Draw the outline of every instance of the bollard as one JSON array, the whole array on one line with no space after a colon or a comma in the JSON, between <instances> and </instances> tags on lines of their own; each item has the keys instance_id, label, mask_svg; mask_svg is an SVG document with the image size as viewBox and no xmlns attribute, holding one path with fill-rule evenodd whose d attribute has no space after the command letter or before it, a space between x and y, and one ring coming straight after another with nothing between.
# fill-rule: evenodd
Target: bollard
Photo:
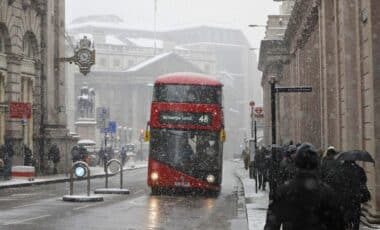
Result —
<instances>
[{"instance_id":1,"label":"bollard","mask_svg":"<svg viewBox=\"0 0 380 230\"><path fill-rule=\"evenodd\" d=\"M70 171L70 194L68 195L63 196L63 201L76 202L86 202L103 201L103 197L99 196L90 196L91 185L90 182L90 170L86 162L80 161L76 161L73 165ZM80 178L82 178L87 175L87 197L81 196L76 196L73 194L74 188L74 172L75 170L75 175Z\"/></svg>"},{"instance_id":2,"label":"bollard","mask_svg":"<svg viewBox=\"0 0 380 230\"><path fill-rule=\"evenodd\" d=\"M128 194L130 193L128 189L123 189L123 170L122 165L120 161L116 159L112 159L107 162L106 167L105 174L106 172L105 183L105 188L103 189L97 189L95 190L95 194ZM108 186L108 168L112 162L116 162L119 165L120 169L120 189L109 189Z\"/></svg>"}]
</instances>

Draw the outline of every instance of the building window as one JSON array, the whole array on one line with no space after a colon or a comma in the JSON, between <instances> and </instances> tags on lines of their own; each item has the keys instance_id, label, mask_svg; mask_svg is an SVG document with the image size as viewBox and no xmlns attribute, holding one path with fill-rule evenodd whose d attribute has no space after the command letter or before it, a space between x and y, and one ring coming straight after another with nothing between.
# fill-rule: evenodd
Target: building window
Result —
<instances>
[{"instance_id":1,"label":"building window","mask_svg":"<svg viewBox=\"0 0 380 230\"><path fill-rule=\"evenodd\" d=\"M99 65L102 67L106 67L107 63L106 58L100 58L99 61Z\"/></svg>"},{"instance_id":2,"label":"building window","mask_svg":"<svg viewBox=\"0 0 380 230\"><path fill-rule=\"evenodd\" d=\"M1 29L0 27L0 53L5 53L5 34Z\"/></svg>"},{"instance_id":3,"label":"building window","mask_svg":"<svg viewBox=\"0 0 380 230\"><path fill-rule=\"evenodd\" d=\"M121 63L120 60L121 59L114 59L113 62L113 67L118 68L119 68Z\"/></svg>"},{"instance_id":4,"label":"building window","mask_svg":"<svg viewBox=\"0 0 380 230\"><path fill-rule=\"evenodd\" d=\"M23 51L25 56L29 58L34 58L35 56L35 49L36 47L33 42L32 37L31 35L27 35L24 37L23 46Z\"/></svg>"},{"instance_id":5,"label":"building window","mask_svg":"<svg viewBox=\"0 0 380 230\"><path fill-rule=\"evenodd\" d=\"M128 60L128 68L133 66L134 65L134 61L132 60Z\"/></svg>"}]
</instances>

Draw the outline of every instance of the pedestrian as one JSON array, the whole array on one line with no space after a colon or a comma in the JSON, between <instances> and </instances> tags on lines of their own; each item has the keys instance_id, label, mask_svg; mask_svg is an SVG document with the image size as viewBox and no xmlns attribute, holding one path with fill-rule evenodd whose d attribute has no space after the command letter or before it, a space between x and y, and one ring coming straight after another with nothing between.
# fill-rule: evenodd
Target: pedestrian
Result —
<instances>
[{"instance_id":1,"label":"pedestrian","mask_svg":"<svg viewBox=\"0 0 380 230\"><path fill-rule=\"evenodd\" d=\"M12 163L14 152L12 144L10 139L6 138L5 140L5 144L1 146L0 151L3 158L3 164L4 164L3 168L3 172L4 180L10 180L11 178Z\"/></svg>"},{"instance_id":2,"label":"pedestrian","mask_svg":"<svg viewBox=\"0 0 380 230\"><path fill-rule=\"evenodd\" d=\"M335 171L339 168L340 164L340 162L339 161L335 159L338 153L333 146L329 146L325 153L324 157L322 158L320 170L321 179L325 182L329 184L331 187L331 183L329 180L329 175L337 173Z\"/></svg>"},{"instance_id":3,"label":"pedestrian","mask_svg":"<svg viewBox=\"0 0 380 230\"><path fill-rule=\"evenodd\" d=\"M120 149L120 157L122 165L123 166L125 165L127 154L125 147L122 147L121 151Z\"/></svg>"},{"instance_id":4,"label":"pedestrian","mask_svg":"<svg viewBox=\"0 0 380 230\"><path fill-rule=\"evenodd\" d=\"M73 147L71 151L72 159L73 163L74 163L81 160L81 157L79 151L79 147L80 146L77 145L73 146Z\"/></svg>"},{"instance_id":5,"label":"pedestrian","mask_svg":"<svg viewBox=\"0 0 380 230\"><path fill-rule=\"evenodd\" d=\"M268 172L269 192L269 200L273 200L274 195L276 192L277 188L281 183L280 164L280 163L282 159L282 149L278 147L274 146L273 145L270 151L271 151L269 163L268 168Z\"/></svg>"},{"instance_id":6,"label":"pedestrian","mask_svg":"<svg viewBox=\"0 0 380 230\"><path fill-rule=\"evenodd\" d=\"M295 158L295 165L297 169L296 175L293 179L279 187L269 205L268 209L266 222L264 230L280 230L282 225L282 230L344 230L344 224L341 210L339 208L339 204L336 199L336 195L332 188L321 181L318 177L318 155L313 145L304 142L297 150Z\"/></svg>"},{"instance_id":7,"label":"pedestrian","mask_svg":"<svg viewBox=\"0 0 380 230\"><path fill-rule=\"evenodd\" d=\"M280 175L281 179L280 180L280 184L287 183L285 182L289 181L295 177L296 173L296 168L294 160L295 158L295 154L297 149L295 145L289 145L287 149L285 155L280 164Z\"/></svg>"},{"instance_id":8,"label":"pedestrian","mask_svg":"<svg viewBox=\"0 0 380 230\"><path fill-rule=\"evenodd\" d=\"M58 173L58 169L57 168L60 161L60 152L58 147L57 144L53 144L49 150L48 155L48 159L53 162L53 174L57 174Z\"/></svg>"},{"instance_id":9,"label":"pedestrian","mask_svg":"<svg viewBox=\"0 0 380 230\"><path fill-rule=\"evenodd\" d=\"M33 164L33 155L31 150L28 146L24 144L24 165L27 166L32 166Z\"/></svg>"},{"instance_id":10,"label":"pedestrian","mask_svg":"<svg viewBox=\"0 0 380 230\"><path fill-rule=\"evenodd\" d=\"M340 194L339 200L344 211L344 219L346 228L352 230L359 230L361 208L361 204L370 200L369 192L366 186L367 178L365 173L363 169L353 161L344 161L342 165L341 165L333 182L334 189Z\"/></svg>"},{"instance_id":11,"label":"pedestrian","mask_svg":"<svg viewBox=\"0 0 380 230\"><path fill-rule=\"evenodd\" d=\"M255 173L257 174L258 186L259 189L265 190L265 160L264 151L261 147L257 152L255 156L254 163Z\"/></svg>"},{"instance_id":12,"label":"pedestrian","mask_svg":"<svg viewBox=\"0 0 380 230\"><path fill-rule=\"evenodd\" d=\"M242 158L244 163L244 167L247 171L250 163L250 157L246 149L245 148L242 152Z\"/></svg>"},{"instance_id":13,"label":"pedestrian","mask_svg":"<svg viewBox=\"0 0 380 230\"><path fill-rule=\"evenodd\" d=\"M80 145L78 150L79 150L80 161L83 161L87 163L88 164L90 164L89 153L86 147L82 145Z\"/></svg>"},{"instance_id":14,"label":"pedestrian","mask_svg":"<svg viewBox=\"0 0 380 230\"><path fill-rule=\"evenodd\" d=\"M98 161L97 165L102 166L103 166L103 157L104 159L105 152L102 146L98 152Z\"/></svg>"}]
</instances>

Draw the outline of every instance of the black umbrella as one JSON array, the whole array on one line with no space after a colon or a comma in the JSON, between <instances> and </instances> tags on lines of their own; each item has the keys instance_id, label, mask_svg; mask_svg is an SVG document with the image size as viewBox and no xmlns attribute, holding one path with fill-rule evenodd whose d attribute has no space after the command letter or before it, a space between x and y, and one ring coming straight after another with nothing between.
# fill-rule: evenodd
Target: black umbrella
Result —
<instances>
[{"instance_id":1,"label":"black umbrella","mask_svg":"<svg viewBox=\"0 0 380 230\"><path fill-rule=\"evenodd\" d=\"M367 151L361 150L349 150L351 151L346 151L339 154L338 153L337 160L348 161L360 161L376 163L372 157Z\"/></svg>"}]
</instances>

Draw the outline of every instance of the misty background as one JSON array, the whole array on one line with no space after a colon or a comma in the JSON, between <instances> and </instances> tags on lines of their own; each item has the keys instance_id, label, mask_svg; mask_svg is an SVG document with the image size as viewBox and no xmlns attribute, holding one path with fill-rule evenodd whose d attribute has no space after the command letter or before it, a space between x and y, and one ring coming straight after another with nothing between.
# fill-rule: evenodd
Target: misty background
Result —
<instances>
[{"instance_id":1,"label":"misty background","mask_svg":"<svg viewBox=\"0 0 380 230\"><path fill-rule=\"evenodd\" d=\"M264 0L162 0L157 0L157 30L165 30L192 25L217 25L232 28L241 29L247 37L252 47L256 48L259 47L260 41L264 36L265 28L248 28L248 24L255 24L266 25L267 19L267 15L278 14L280 4L272 1ZM133 28L154 30L154 0L110 0L106 1L98 0L66 0L66 17L67 27L74 18L90 15L109 14L117 15L122 18L126 24Z\"/></svg>"}]
</instances>

